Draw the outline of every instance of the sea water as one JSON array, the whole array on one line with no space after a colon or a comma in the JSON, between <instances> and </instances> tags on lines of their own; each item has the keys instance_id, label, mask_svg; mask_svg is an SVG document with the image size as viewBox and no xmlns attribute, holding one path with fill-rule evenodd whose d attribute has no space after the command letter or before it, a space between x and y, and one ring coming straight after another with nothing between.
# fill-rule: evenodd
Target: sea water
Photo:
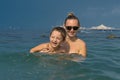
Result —
<instances>
[{"instance_id":1,"label":"sea water","mask_svg":"<svg viewBox=\"0 0 120 80\"><path fill-rule=\"evenodd\" d=\"M50 41L49 40L49 31L40 29L35 30L31 29L16 29L7 28L3 29L0 29L0 80L120 80L120 38L116 38L108 39L107 37L110 33L117 35L115 36L120 36L120 31L90 31L90 30L78 32L78 37L82 39L86 42L87 46L87 56L84 60L81 56L77 55L66 55L62 54L56 55L50 55L41 53L31 54L29 52L30 48L31 48L41 43Z\"/></svg>"}]
</instances>

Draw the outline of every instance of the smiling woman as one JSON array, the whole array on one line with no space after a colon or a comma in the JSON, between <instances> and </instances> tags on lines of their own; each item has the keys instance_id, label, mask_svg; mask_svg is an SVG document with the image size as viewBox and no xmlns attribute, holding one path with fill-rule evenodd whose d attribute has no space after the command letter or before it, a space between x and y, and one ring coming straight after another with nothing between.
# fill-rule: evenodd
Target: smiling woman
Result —
<instances>
[{"instance_id":1,"label":"smiling woman","mask_svg":"<svg viewBox=\"0 0 120 80\"><path fill-rule=\"evenodd\" d=\"M67 53L68 51L69 50L62 45L61 44L65 41L66 35L66 30L65 32L64 28L60 27L56 27L54 28L53 28L50 34L50 42L41 44L35 47L30 50L30 53L39 52L52 53Z\"/></svg>"},{"instance_id":2,"label":"smiling woman","mask_svg":"<svg viewBox=\"0 0 120 80\"><path fill-rule=\"evenodd\" d=\"M64 27L67 33L67 37L66 40L69 45L70 51L69 49L69 53L76 53L82 55L84 57L86 57L87 53L86 45L85 41L84 41L78 37L77 38L77 33L80 27L80 22L78 18L72 13L69 13L67 17L65 19L64 23Z\"/></svg>"}]
</instances>

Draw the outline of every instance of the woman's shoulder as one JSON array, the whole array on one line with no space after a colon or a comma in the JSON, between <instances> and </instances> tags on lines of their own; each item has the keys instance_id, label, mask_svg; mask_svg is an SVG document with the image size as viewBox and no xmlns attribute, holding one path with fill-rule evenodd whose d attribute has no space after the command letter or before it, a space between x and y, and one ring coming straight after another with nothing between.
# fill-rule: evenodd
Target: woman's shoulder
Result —
<instances>
[{"instance_id":1,"label":"woman's shoulder","mask_svg":"<svg viewBox=\"0 0 120 80\"><path fill-rule=\"evenodd\" d=\"M85 41L81 39L78 39L77 41L79 44L86 45Z\"/></svg>"}]
</instances>

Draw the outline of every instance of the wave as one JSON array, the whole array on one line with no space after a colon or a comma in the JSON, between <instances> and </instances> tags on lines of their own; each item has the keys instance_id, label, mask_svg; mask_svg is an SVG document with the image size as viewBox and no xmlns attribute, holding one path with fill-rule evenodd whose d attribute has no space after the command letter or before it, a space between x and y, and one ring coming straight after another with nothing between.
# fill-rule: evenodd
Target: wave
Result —
<instances>
[{"instance_id":1,"label":"wave","mask_svg":"<svg viewBox=\"0 0 120 80\"><path fill-rule=\"evenodd\" d=\"M120 28L118 28L106 26L103 24L102 24L98 26L93 26L89 28L86 27L82 27L79 29L84 30L120 30Z\"/></svg>"}]
</instances>

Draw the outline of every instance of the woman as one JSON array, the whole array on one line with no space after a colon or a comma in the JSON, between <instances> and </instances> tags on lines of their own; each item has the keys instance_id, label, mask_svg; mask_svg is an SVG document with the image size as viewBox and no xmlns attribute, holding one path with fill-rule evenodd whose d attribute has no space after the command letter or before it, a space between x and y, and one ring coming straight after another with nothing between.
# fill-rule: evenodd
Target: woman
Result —
<instances>
[{"instance_id":1,"label":"woman","mask_svg":"<svg viewBox=\"0 0 120 80\"><path fill-rule=\"evenodd\" d=\"M69 50L65 47L61 45L65 40L66 38L66 32L64 28L60 27L57 27L53 28L50 34L50 42L41 44L35 47L30 50L30 53L38 52L51 53L51 54L54 53L67 53L68 51Z\"/></svg>"},{"instance_id":2,"label":"woman","mask_svg":"<svg viewBox=\"0 0 120 80\"><path fill-rule=\"evenodd\" d=\"M77 33L80 27L80 23L78 18L72 13L68 14L68 15L65 20L64 23L64 27L67 33L66 41L69 45L70 48L69 53L71 54L72 53L76 53L82 55L84 57L86 57L86 43L82 40L77 37Z\"/></svg>"}]
</instances>

